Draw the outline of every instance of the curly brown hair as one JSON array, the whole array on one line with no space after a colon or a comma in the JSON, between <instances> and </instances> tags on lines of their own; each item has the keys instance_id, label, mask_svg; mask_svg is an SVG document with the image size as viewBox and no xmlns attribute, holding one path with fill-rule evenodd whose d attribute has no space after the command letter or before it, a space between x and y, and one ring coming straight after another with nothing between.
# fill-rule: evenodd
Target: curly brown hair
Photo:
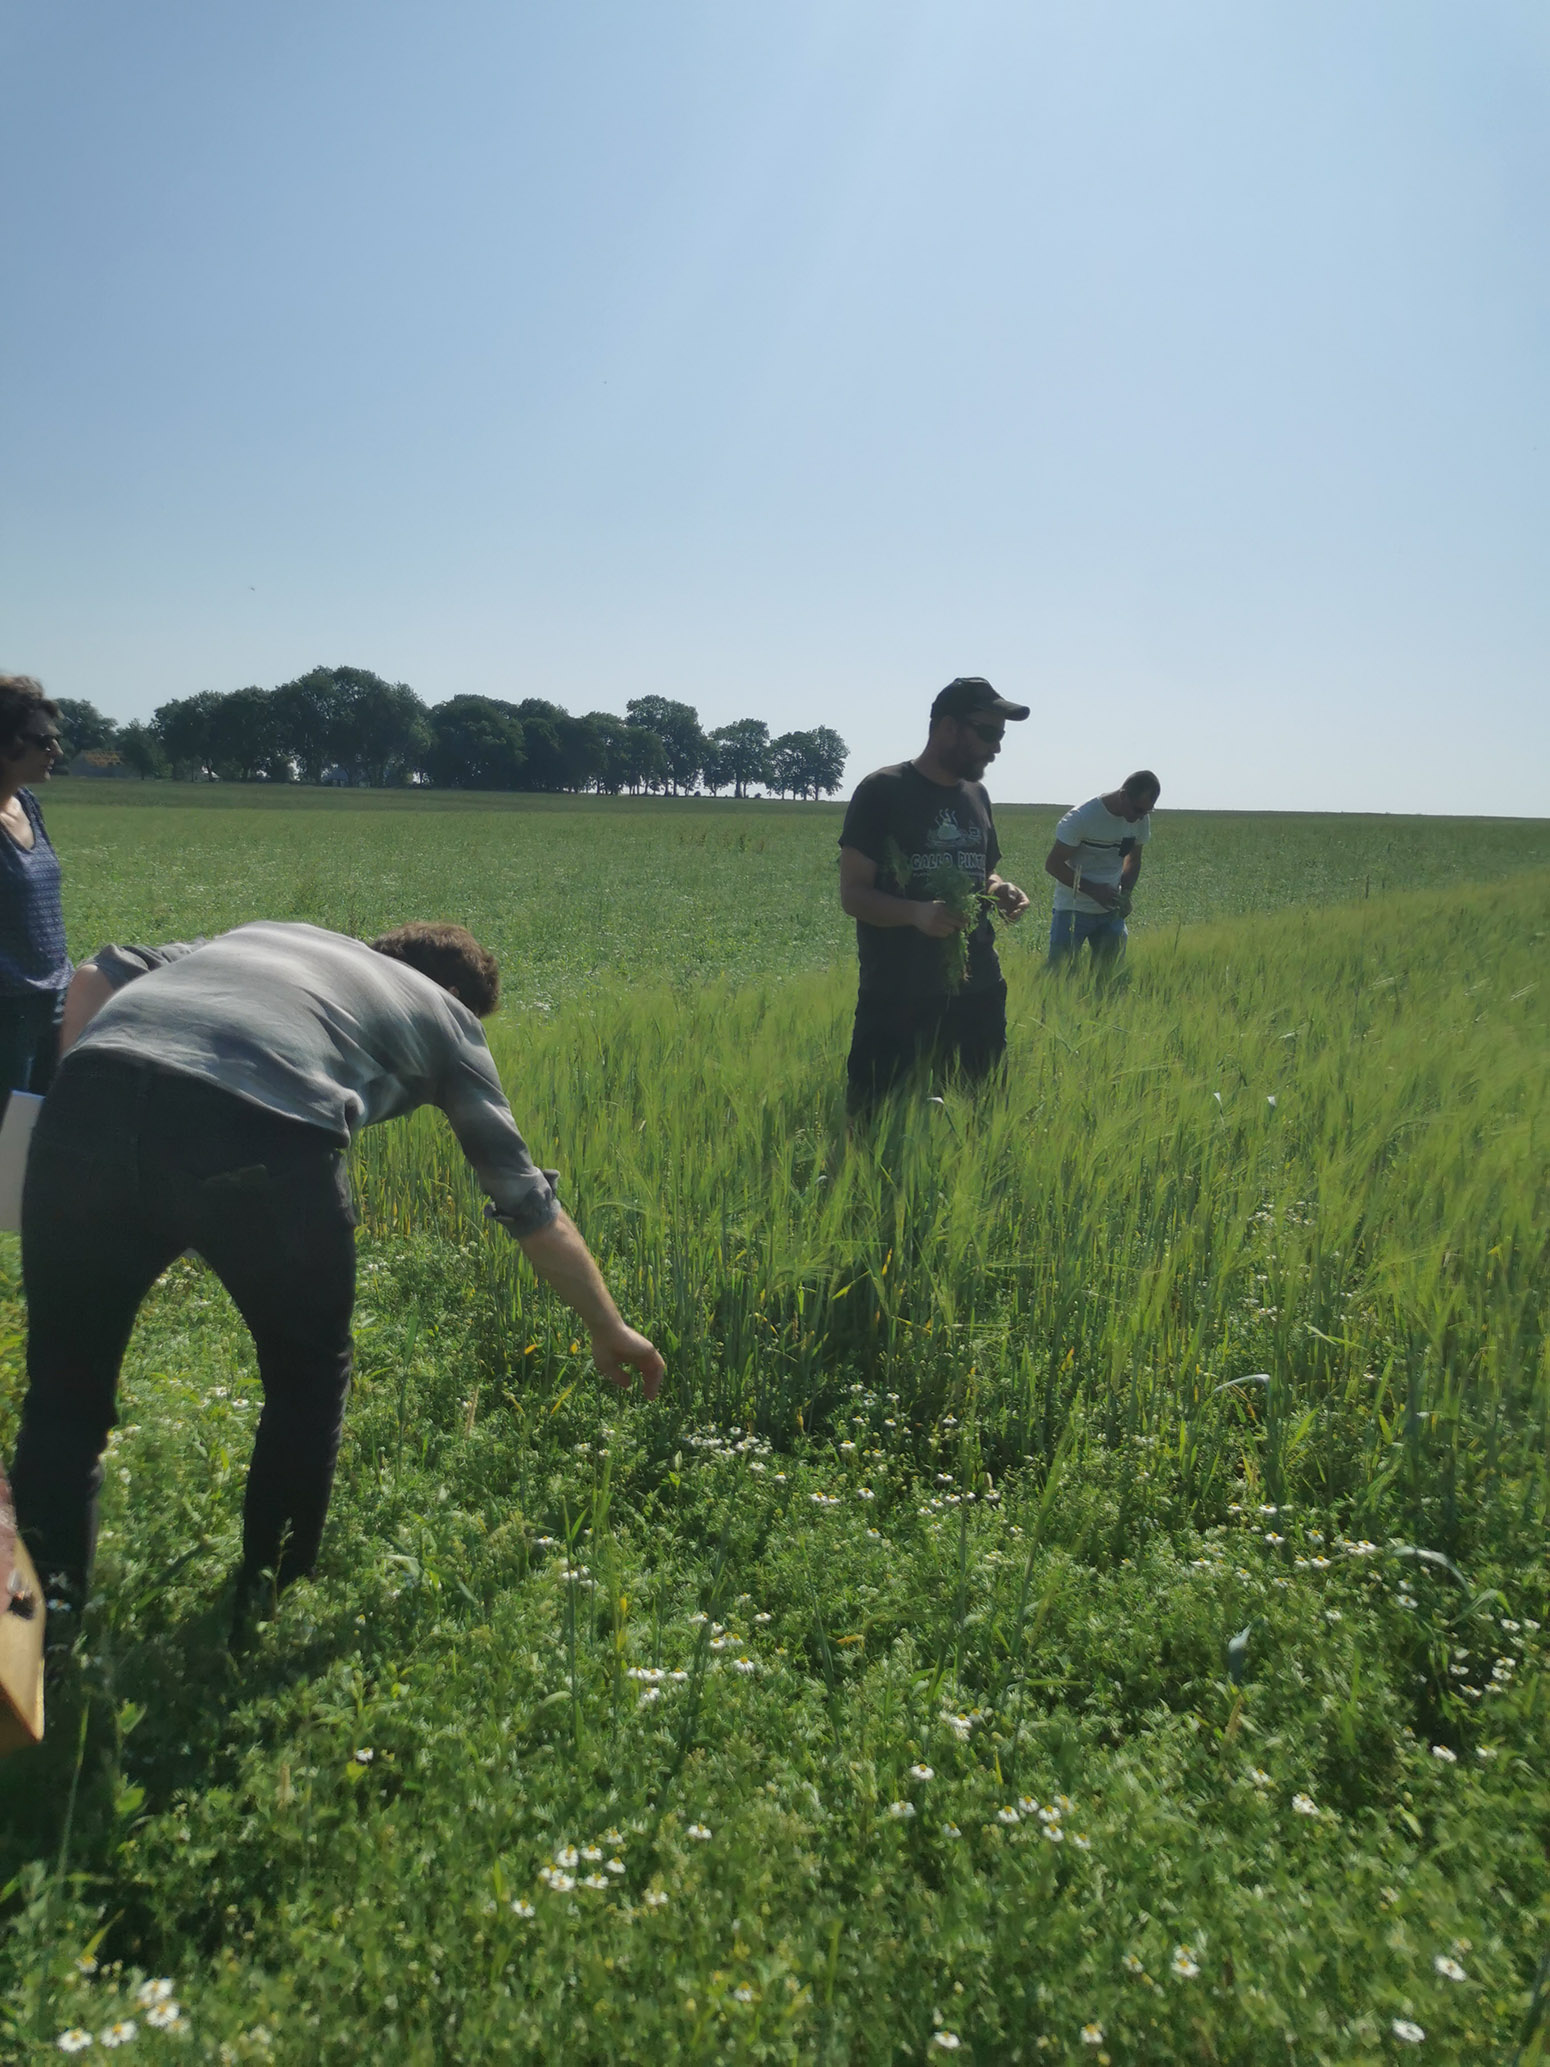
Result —
<instances>
[{"instance_id":1,"label":"curly brown hair","mask_svg":"<svg viewBox=\"0 0 1550 2067\"><path fill-rule=\"evenodd\" d=\"M40 714L58 723L60 715L56 704L46 696L40 683L30 677L19 675L0 675L0 752L10 758L27 724Z\"/></svg>"},{"instance_id":2,"label":"curly brown hair","mask_svg":"<svg viewBox=\"0 0 1550 2067\"><path fill-rule=\"evenodd\" d=\"M411 922L380 935L368 944L375 951L410 966L453 994L480 1020L494 1012L499 1001L499 971L495 956L462 927L450 922Z\"/></svg>"}]
</instances>

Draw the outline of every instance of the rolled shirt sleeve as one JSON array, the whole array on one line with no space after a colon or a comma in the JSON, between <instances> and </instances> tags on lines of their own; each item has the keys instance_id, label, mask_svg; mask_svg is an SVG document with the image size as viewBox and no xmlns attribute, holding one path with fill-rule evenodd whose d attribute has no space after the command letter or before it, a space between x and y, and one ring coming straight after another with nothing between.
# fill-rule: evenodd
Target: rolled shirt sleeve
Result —
<instances>
[{"instance_id":1,"label":"rolled shirt sleeve","mask_svg":"<svg viewBox=\"0 0 1550 2067\"><path fill-rule=\"evenodd\" d=\"M518 1238L540 1231L554 1220L559 1210L554 1175L535 1166L512 1115L491 1056L482 1038L463 1041L456 1061L437 1099L489 1200L485 1213Z\"/></svg>"}]
</instances>

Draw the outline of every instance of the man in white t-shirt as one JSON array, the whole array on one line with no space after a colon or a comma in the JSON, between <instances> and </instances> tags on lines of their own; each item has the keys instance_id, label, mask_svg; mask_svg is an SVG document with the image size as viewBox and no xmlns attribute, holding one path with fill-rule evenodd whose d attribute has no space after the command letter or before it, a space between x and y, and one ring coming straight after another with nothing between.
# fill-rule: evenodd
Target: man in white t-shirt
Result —
<instances>
[{"instance_id":1,"label":"man in white t-shirt","mask_svg":"<svg viewBox=\"0 0 1550 2067\"><path fill-rule=\"evenodd\" d=\"M1150 814L1160 796L1160 782L1149 769L1130 774L1121 786L1068 811L1059 822L1045 868L1055 883L1049 957L1051 968L1071 963L1084 944L1090 944L1096 966L1112 969L1122 956L1128 935L1125 921L1141 869L1142 849L1151 837Z\"/></svg>"}]
</instances>

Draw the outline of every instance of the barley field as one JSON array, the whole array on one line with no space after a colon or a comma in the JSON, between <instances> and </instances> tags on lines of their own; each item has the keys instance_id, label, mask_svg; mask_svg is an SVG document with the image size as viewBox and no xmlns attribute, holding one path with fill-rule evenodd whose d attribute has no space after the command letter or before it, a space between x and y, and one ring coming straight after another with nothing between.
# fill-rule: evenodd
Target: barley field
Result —
<instances>
[{"instance_id":1,"label":"barley field","mask_svg":"<svg viewBox=\"0 0 1550 2067\"><path fill-rule=\"evenodd\" d=\"M258 1381L241 1323L197 1260L179 1262L147 1304L127 1362L86 1651L57 1695L46 1746L0 1765L0 2058L36 2062L76 2046L222 2063L1099 2061L1488 2062L1545 2059L1550 1823L1547 1710L1547 1032L1550 826L1159 815L1121 985L1045 977L1038 874L1054 811L999 810L1007 871L1037 895L1025 927L1004 934L1012 1057L1005 1089L900 1102L868 1135L846 1138L840 1081L854 978L834 891L835 812L814 807L141 797L109 803L52 794L48 818L69 870L71 942L189 935L263 913L367 930L416 915L463 918L502 952L509 1000L490 1037L520 1123L670 1375L655 1406L600 1392L564 1311L490 1233L438 1114L363 1139L357 1375L319 1580L286 1594L235 1658L222 1620ZM0 1445L14 1433L25 1327L14 1238L0 1245Z\"/></svg>"}]
</instances>

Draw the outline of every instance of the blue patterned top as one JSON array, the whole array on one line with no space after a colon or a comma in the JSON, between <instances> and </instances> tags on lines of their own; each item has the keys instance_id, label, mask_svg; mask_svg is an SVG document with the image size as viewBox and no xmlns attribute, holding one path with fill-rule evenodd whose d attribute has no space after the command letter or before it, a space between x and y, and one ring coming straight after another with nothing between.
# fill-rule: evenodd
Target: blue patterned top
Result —
<instances>
[{"instance_id":1,"label":"blue patterned top","mask_svg":"<svg viewBox=\"0 0 1550 2067\"><path fill-rule=\"evenodd\" d=\"M12 997L60 991L68 985L72 972L67 952L61 897L61 870L58 857L48 838L39 806L30 790L22 787L16 794L34 832L33 848L25 850L7 833L0 829L0 996Z\"/></svg>"}]
</instances>

